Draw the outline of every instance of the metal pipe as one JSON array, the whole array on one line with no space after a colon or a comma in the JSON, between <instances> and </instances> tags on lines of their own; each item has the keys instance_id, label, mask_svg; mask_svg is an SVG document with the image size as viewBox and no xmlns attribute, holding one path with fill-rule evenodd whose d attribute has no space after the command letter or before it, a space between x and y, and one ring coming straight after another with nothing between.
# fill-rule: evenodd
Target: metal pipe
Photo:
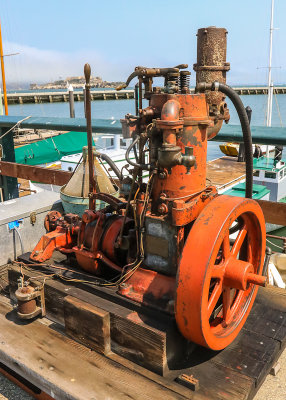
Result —
<instances>
[{"instance_id":1,"label":"metal pipe","mask_svg":"<svg viewBox=\"0 0 286 400\"><path fill-rule=\"evenodd\" d=\"M139 162L138 164L131 161L130 157L130 153L133 147L135 147L138 142L139 142L140 138L140 136L137 136L137 137L131 144L128 148L126 152L126 153L125 157L127 162L131 165L139 169L140 170L151 170L151 166L150 165L144 164ZM140 159L139 160L140 162Z\"/></svg>"},{"instance_id":2,"label":"metal pipe","mask_svg":"<svg viewBox=\"0 0 286 400\"><path fill-rule=\"evenodd\" d=\"M138 116L139 114L139 85L140 84L136 83L134 91L135 107L135 115Z\"/></svg>"},{"instance_id":3,"label":"metal pipe","mask_svg":"<svg viewBox=\"0 0 286 400\"><path fill-rule=\"evenodd\" d=\"M91 70L90 66L87 62L84 67L84 73L86 82L85 86L86 98L86 113L87 135L88 148L89 176L89 209L95 210L95 201L91 194L96 192L94 176L93 170L94 166L93 143L92 135L91 116L91 105L90 86L90 82Z\"/></svg>"},{"instance_id":4,"label":"metal pipe","mask_svg":"<svg viewBox=\"0 0 286 400\"><path fill-rule=\"evenodd\" d=\"M193 65L196 72L196 83L197 85L202 82L211 83L215 81L218 81L222 83L226 83L226 73L230 68L230 64L226 62L227 40L227 30L224 28L218 28L214 26L210 26L210 27L198 29L197 36L197 63ZM223 94L219 92L212 92L206 92L206 99L209 104L219 106L223 99Z\"/></svg>"},{"instance_id":5,"label":"metal pipe","mask_svg":"<svg viewBox=\"0 0 286 400\"><path fill-rule=\"evenodd\" d=\"M115 174L120 181L121 181L122 177L122 175L120 171L116 165L108 155L103 153L95 152L94 156L95 155L98 158L104 160L108 164Z\"/></svg>"},{"instance_id":6,"label":"metal pipe","mask_svg":"<svg viewBox=\"0 0 286 400\"><path fill-rule=\"evenodd\" d=\"M4 60L3 49L2 40L1 25L1 21L0 23L0 52L1 64L2 82L3 89L4 99L5 115L8 115L8 109L7 94L5 77Z\"/></svg>"}]
</instances>

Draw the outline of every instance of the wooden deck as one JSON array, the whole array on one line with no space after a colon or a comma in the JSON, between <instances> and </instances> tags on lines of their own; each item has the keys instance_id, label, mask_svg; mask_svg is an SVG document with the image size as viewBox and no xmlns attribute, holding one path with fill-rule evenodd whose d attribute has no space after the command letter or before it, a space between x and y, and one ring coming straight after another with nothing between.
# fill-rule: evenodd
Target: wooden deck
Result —
<instances>
[{"instance_id":1,"label":"wooden deck","mask_svg":"<svg viewBox=\"0 0 286 400\"><path fill-rule=\"evenodd\" d=\"M237 157L232 157L224 156L214 160L209 161L207 164L207 175L208 183L217 186L218 189L224 187L231 186L229 185L233 184L236 180L237 182L245 176L245 162L237 162Z\"/></svg>"},{"instance_id":2,"label":"wooden deck","mask_svg":"<svg viewBox=\"0 0 286 400\"><path fill-rule=\"evenodd\" d=\"M211 351L194 345L189 348L190 356L184 366L169 365L168 360L172 352L169 336L163 333L172 325L172 321L158 325L158 314L147 316L142 309L130 303L127 308L121 303L113 304L107 288L102 291L102 298L98 296L100 289L87 284L68 284L61 281L49 279L45 284L45 291L48 320L37 320L30 323L19 321L7 300L0 299L0 362L7 366L39 388L57 399L99 399L103 398L118 399L140 399L249 400L253 398L273 365L279 357L286 345L286 291L270 287L260 289L255 303L248 319L238 338L226 349L220 352ZM17 284L19 273L19 267L11 266L9 270L10 291L12 296ZM25 272L25 278L38 277L52 271L47 267L39 272L39 267L30 267L32 270ZM164 369L156 373L145 367L156 360L157 370L165 353L167 361ZM178 378L182 374L187 374L196 385L184 386ZM110 346L102 341L102 320L109 332ZM67 272L66 277L80 277L72 272ZM92 352L87 348L99 349Z\"/></svg>"}]
</instances>

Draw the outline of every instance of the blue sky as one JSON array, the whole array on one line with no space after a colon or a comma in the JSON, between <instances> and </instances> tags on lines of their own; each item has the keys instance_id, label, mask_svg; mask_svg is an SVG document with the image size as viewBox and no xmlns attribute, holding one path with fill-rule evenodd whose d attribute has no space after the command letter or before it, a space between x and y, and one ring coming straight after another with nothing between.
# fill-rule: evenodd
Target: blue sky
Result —
<instances>
[{"instance_id":1,"label":"blue sky","mask_svg":"<svg viewBox=\"0 0 286 400\"><path fill-rule=\"evenodd\" d=\"M231 70L228 75L228 84L259 84L267 81L267 70L256 68L266 66L268 62L269 32L271 0L190 0L92 0L47 0L0 0L0 15L5 53L20 52L20 55L5 58L7 82L45 82L68 76L82 75L84 62L89 62L92 67L92 74L107 80L124 80L136 65L157 66L171 66L181 63L189 63L191 71L196 59L196 32L198 28L212 25L228 28L228 50L227 59L231 64ZM274 26L280 29L274 31L273 66L282 68L273 69L274 83L286 83L286 23L286 0L275 0Z\"/></svg>"}]
</instances>

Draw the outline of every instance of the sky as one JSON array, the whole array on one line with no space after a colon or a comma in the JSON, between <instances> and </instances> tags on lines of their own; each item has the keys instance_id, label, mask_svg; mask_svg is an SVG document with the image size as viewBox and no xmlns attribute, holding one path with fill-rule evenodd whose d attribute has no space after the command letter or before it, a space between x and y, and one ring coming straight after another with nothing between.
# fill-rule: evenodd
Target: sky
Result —
<instances>
[{"instance_id":1,"label":"sky","mask_svg":"<svg viewBox=\"0 0 286 400\"><path fill-rule=\"evenodd\" d=\"M196 33L198 28L210 26L225 27L228 31L228 41L227 60L232 65L227 77L228 84L266 84L268 59L271 0L141 0L47 0L0 0L0 16L2 31L4 54L21 53L18 55L5 57L6 83L20 86L24 83L39 83L48 82L67 77L83 75L83 67L86 62L90 63L93 75L109 81L124 81L137 65L152 67L168 67L187 62L192 73L192 85L195 80L192 68L196 60ZM286 23L286 0L275 0L274 27L278 29L273 32L273 79L276 84L286 83Z\"/></svg>"}]
</instances>

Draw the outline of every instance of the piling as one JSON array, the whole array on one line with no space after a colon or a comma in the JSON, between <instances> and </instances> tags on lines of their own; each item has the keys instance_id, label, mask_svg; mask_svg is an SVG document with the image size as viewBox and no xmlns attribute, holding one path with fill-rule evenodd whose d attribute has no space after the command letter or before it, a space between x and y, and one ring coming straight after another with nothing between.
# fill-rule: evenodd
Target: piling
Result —
<instances>
[{"instance_id":1,"label":"piling","mask_svg":"<svg viewBox=\"0 0 286 400\"><path fill-rule=\"evenodd\" d=\"M69 94L69 100L70 114L70 118L75 118L74 103L74 94L73 87L70 83L68 90Z\"/></svg>"}]
</instances>

